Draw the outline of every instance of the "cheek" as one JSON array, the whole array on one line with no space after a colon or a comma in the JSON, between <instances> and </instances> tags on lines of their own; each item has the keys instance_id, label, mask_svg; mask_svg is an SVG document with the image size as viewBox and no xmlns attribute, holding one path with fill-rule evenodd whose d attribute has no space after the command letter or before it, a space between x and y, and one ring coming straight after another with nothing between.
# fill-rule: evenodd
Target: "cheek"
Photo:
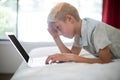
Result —
<instances>
[{"instance_id":1,"label":"cheek","mask_svg":"<svg viewBox=\"0 0 120 80\"><path fill-rule=\"evenodd\" d=\"M69 28L67 28L63 31L63 35L66 37L71 38L73 38L74 34L73 28L69 26Z\"/></svg>"},{"instance_id":2,"label":"cheek","mask_svg":"<svg viewBox=\"0 0 120 80\"><path fill-rule=\"evenodd\" d=\"M72 35L73 33L74 35L74 29L72 25L67 27L70 27L68 29L68 33Z\"/></svg>"}]
</instances>

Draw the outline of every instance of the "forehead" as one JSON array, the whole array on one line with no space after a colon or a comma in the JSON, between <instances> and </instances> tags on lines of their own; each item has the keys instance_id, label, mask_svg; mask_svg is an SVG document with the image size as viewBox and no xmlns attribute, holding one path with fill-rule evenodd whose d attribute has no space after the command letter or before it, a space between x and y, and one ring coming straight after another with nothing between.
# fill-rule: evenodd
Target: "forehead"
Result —
<instances>
[{"instance_id":1,"label":"forehead","mask_svg":"<svg viewBox=\"0 0 120 80\"><path fill-rule=\"evenodd\" d=\"M48 27L50 27L55 26L55 22L48 22Z\"/></svg>"},{"instance_id":2,"label":"forehead","mask_svg":"<svg viewBox=\"0 0 120 80\"><path fill-rule=\"evenodd\" d=\"M50 22L49 21L48 26L57 26L64 23L62 22L64 21L58 21L54 22Z\"/></svg>"},{"instance_id":3,"label":"forehead","mask_svg":"<svg viewBox=\"0 0 120 80\"><path fill-rule=\"evenodd\" d=\"M60 25L66 23L63 21L56 21L55 23L56 25Z\"/></svg>"}]
</instances>

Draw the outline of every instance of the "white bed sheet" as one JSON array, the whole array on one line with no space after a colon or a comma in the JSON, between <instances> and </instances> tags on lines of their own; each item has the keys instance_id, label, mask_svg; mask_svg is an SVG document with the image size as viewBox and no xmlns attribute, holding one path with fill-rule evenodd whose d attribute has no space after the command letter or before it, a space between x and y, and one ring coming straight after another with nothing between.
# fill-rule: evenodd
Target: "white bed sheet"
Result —
<instances>
[{"instance_id":1,"label":"white bed sheet","mask_svg":"<svg viewBox=\"0 0 120 80\"><path fill-rule=\"evenodd\" d=\"M22 63L11 79L12 80L120 80L120 59L115 59L117 60L113 60L113 62L106 64L102 64L94 63L96 64L80 63L75 63L71 62L67 63L55 64L47 65L39 67L33 68L28 67L26 63L24 62ZM59 51L57 47L46 47L42 48L38 48L34 49L30 52L30 56L34 57L38 57L47 56L55 53L59 53ZM82 56L89 57L94 57L91 55L87 52L83 50L81 54Z\"/></svg>"}]
</instances>

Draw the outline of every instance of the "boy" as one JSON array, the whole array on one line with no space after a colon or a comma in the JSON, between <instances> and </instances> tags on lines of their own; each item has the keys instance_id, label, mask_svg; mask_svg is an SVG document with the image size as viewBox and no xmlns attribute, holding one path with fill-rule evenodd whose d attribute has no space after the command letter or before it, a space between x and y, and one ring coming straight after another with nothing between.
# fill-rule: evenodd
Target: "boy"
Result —
<instances>
[{"instance_id":1,"label":"boy","mask_svg":"<svg viewBox=\"0 0 120 80\"><path fill-rule=\"evenodd\" d=\"M111 26L101 22L93 20L93 19L86 18L82 20L80 18L78 12L75 7L67 3L63 2L64 3L59 3L53 8L48 16L48 30L49 32L52 36L57 45L61 52L61 54L57 54L51 55L47 58L46 63L47 64L49 64L49 61L51 61L51 63L56 63L57 61L64 62L73 61L71 62L88 63L107 63L111 62L111 59L115 59L120 58L120 30L117 29ZM71 38L75 37L73 46L72 46L71 50L66 47L61 40L59 36L61 35L65 36L63 37ZM87 58L77 55L80 53L81 49L82 48L83 48L92 54L98 58Z\"/></svg>"}]
</instances>

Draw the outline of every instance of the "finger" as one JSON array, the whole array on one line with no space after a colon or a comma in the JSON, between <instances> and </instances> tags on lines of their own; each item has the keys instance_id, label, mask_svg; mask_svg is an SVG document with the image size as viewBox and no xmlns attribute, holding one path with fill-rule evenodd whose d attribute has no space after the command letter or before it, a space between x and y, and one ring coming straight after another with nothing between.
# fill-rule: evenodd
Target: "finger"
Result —
<instances>
[{"instance_id":1,"label":"finger","mask_svg":"<svg viewBox=\"0 0 120 80\"><path fill-rule=\"evenodd\" d=\"M49 64L56 63L56 60L51 60Z\"/></svg>"},{"instance_id":2,"label":"finger","mask_svg":"<svg viewBox=\"0 0 120 80\"><path fill-rule=\"evenodd\" d=\"M56 54L52 55L48 56L48 57L45 62L45 64L55 63L55 62L57 59L58 54Z\"/></svg>"},{"instance_id":3,"label":"finger","mask_svg":"<svg viewBox=\"0 0 120 80\"><path fill-rule=\"evenodd\" d=\"M51 57L49 55L47 59L46 58L45 64L49 64L49 63L51 59Z\"/></svg>"},{"instance_id":4,"label":"finger","mask_svg":"<svg viewBox=\"0 0 120 80\"><path fill-rule=\"evenodd\" d=\"M50 28L47 28L47 29L49 33Z\"/></svg>"},{"instance_id":5,"label":"finger","mask_svg":"<svg viewBox=\"0 0 120 80\"><path fill-rule=\"evenodd\" d=\"M47 29L49 33L50 31L51 33L52 29L50 27Z\"/></svg>"}]
</instances>

